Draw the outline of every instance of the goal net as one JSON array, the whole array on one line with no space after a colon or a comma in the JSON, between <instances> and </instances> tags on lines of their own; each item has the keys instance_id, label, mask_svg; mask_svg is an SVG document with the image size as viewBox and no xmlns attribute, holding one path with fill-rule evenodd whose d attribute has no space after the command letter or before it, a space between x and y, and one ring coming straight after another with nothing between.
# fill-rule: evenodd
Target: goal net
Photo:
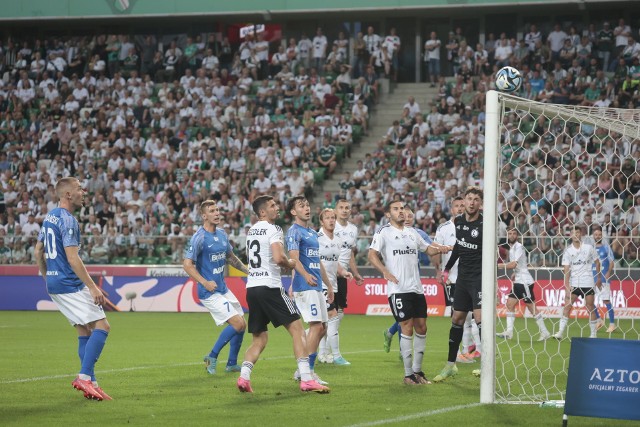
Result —
<instances>
[{"instance_id":1,"label":"goal net","mask_svg":"<svg viewBox=\"0 0 640 427\"><path fill-rule=\"evenodd\" d=\"M596 307L604 324L597 332L598 338L640 340L640 272L639 249L640 183L636 161L640 156L640 110L631 110L560 105L535 102L491 90L487 95L485 151L485 188L483 248L484 266L495 266L483 269L483 315L481 401L485 403L529 403L565 399L571 337L590 337L589 315L581 296L574 305L563 339L541 339L540 319L536 320L522 302L517 303L510 336L497 337L495 332L509 331L507 301L512 285L512 270L497 268L498 263L510 262L506 230L515 228L528 260L529 271L534 279L535 307L550 334L558 333L564 304L565 292L563 282L562 255L570 240L570 233L576 225L583 230L583 241L594 244L594 230L601 229L603 236L598 246L608 245L613 255L609 297L615 320L610 323L610 313L600 295L596 294Z\"/></svg>"}]
</instances>

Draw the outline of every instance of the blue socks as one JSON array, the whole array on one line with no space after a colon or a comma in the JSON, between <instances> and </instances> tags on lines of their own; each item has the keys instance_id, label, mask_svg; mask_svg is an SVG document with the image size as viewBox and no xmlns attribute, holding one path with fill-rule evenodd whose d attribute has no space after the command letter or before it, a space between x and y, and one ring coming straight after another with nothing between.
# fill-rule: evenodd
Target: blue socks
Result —
<instances>
[{"instance_id":1,"label":"blue socks","mask_svg":"<svg viewBox=\"0 0 640 427\"><path fill-rule=\"evenodd\" d=\"M317 353L315 352L309 355L309 364L310 368L312 371L314 370L315 362L317 355Z\"/></svg>"},{"instance_id":2,"label":"blue socks","mask_svg":"<svg viewBox=\"0 0 640 427\"><path fill-rule=\"evenodd\" d=\"M218 356L223 347L237 334L236 330L229 324L221 333L218 338L211 351L208 357L216 358L216 360Z\"/></svg>"},{"instance_id":3,"label":"blue socks","mask_svg":"<svg viewBox=\"0 0 640 427\"><path fill-rule=\"evenodd\" d=\"M611 303L607 303L606 306L609 316L610 324L615 324L614 309L613 311L612 305Z\"/></svg>"},{"instance_id":4,"label":"blue socks","mask_svg":"<svg viewBox=\"0 0 640 427\"><path fill-rule=\"evenodd\" d=\"M227 366L233 366L237 365L238 354L240 350L243 340L244 335L245 331L237 332L232 338L230 342L230 348L229 357L227 362Z\"/></svg>"},{"instance_id":5,"label":"blue socks","mask_svg":"<svg viewBox=\"0 0 640 427\"><path fill-rule=\"evenodd\" d=\"M395 335L399 330L399 323L397 322L395 322L388 330L391 335Z\"/></svg>"},{"instance_id":6,"label":"blue socks","mask_svg":"<svg viewBox=\"0 0 640 427\"><path fill-rule=\"evenodd\" d=\"M598 307L596 305L595 310L595 315L596 319L600 319L601 318Z\"/></svg>"},{"instance_id":7,"label":"blue socks","mask_svg":"<svg viewBox=\"0 0 640 427\"><path fill-rule=\"evenodd\" d=\"M81 363L81 365L84 358L86 345L90 337L88 336L78 336L78 355ZM96 381L94 373L92 373L91 376L91 381L95 382Z\"/></svg>"},{"instance_id":8,"label":"blue socks","mask_svg":"<svg viewBox=\"0 0 640 427\"><path fill-rule=\"evenodd\" d=\"M92 381L95 381L95 376L94 371L95 365L99 358L108 336L108 332L100 329L94 329L89 337L79 337L79 348L78 353L82 358L82 365L80 373L91 377ZM87 338L83 346L83 338Z\"/></svg>"}]
</instances>

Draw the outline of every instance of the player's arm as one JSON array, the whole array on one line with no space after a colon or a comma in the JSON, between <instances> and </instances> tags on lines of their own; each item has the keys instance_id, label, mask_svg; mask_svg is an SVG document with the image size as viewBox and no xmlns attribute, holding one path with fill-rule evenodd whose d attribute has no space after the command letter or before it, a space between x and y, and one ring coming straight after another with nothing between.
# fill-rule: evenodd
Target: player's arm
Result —
<instances>
[{"instance_id":1,"label":"player's arm","mask_svg":"<svg viewBox=\"0 0 640 427\"><path fill-rule=\"evenodd\" d=\"M356 249L354 247L351 251L351 254L349 262L349 269L352 273L353 278L355 278L356 284L358 286L362 285L364 281L362 277L359 272L355 258ZM342 274L338 273L343 277L347 277L346 276ZM343 267L339 266L339 271Z\"/></svg>"},{"instance_id":2,"label":"player's arm","mask_svg":"<svg viewBox=\"0 0 640 427\"><path fill-rule=\"evenodd\" d=\"M608 268L606 272L604 274L605 280L608 282L613 272L614 265L615 261L613 254L610 248L609 249L608 253L609 261Z\"/></svg>"},{"instance_id":3,"label":"player's arm","mask_svg":"<svg viewBox=\"0 0 640 427\"><path fill-rule=\"evenodd\" d=\"M596 270L596 277L595 286L599 289L603 288L602 287L601 265L600 261L597 257L594 263Z\"/></svg>"},{"instance_id":4,"label":"player's arm","mask_svg":"<svg viewBox=\"0 0 640 427\"><path fill-rule=\"evenodd\" d=\"M90 276L84 264L79 255L79 246L65 246L65 253L70 266L78 278L88 287L92 297L93 297L95 304L100 305L104 304L104 295Z\"/></svg>"},{"instance_id":5,"label":"player's arm","mask_svg":"<svg viewBox=\"0 0 640 427\"><path fill-rule=\"evenodd\" d=\"M314 287L318 285L315 277L306 271L306 270L302 264L299 260L299 250L290 250L289 255L290 259L295 261L295 271L302 276L309 286ZM322 279L324 280L324 276Z\"/></svg>"},{"instance_id":6,"label":"player's arm","mask_svg":"<svg viewBox=\"0 0 640 427\"><path fill-rule=\"evenodd\" d=\"M320 268L322 281L327 284L327 298L330 304L331 303L332 303L334 299L334 294L333 287L326 273L326 271L322 262L320 262Z\"/></svg>"},{"instance_id":7,"label":"player's arm","mask_svg":"<svg viewBox=\"0 0 640 427\"><path fill-rule=\"evenodd\" d=\"M564 265L563 269L564 271L564 285L568 292L570 289L570 285L569 287L570 280L570 276L571 272L570 265Z\"/></svg>"},{"instance_id":8,"label":"player's arm","mask_svg":"<svg viewBox=\"0 0 640 427\"><path fill-rule=\"evenodd\" d=\"M368 252L368 259L371 265L379 271L383 275L384 279L396 284L400 281L392 274L388 270L384 265L380 257L380 253L376 250L371 247Z\"/></svg>"},{"instance_id":9,"label":"player's arm","mask_svg":"<svg viewBox=\"0 0 640 427\"><path fill-rule=\"evenodd\" d=\"M201 284L209 291L212 292L218 287L215 281L210 281L206 279L199 273L193 260L188 258L184 258L183 263L183 269L192 279Z\"/></svg>"},{"instance_id":10,"label":"player's arm","mask_svg":"<svg viewBox=\"0 0 640 427\"><path fill-rule=\"evenodd\" d=\"M453 248L450 246L442 245L435 242L433 242L426 248L425 253L430 256L432 256L438 254L442 254L450 252Z\"/></svg>"},{"instance_id":11,"label":"player's arm","mask_svg":"<svg viewBox=\"0 0 640 427\"><path fill-rule=\"evenodd\" d=\"M458 260L459 256L459 251L457 243L453 248L451 255L447 263L444 268L443 273L442 280L445 284L448 280L449 272L453 267Z\"/></svg>"},{"instance_id":12,"label":"player's arm","mask_svg":"<svg viewBox=\"0 0 640 427\"><path fill-rule=\"evenodd\" d=\"M515 268L517 266L517 262L515 261L511 261L507 263L498 263L497 266L498 268L511 269Z\"/></svg>"},{"instance_id":13,"label":"player's arm","mask_svg":"<svg viewBox=\"0 0 640 427\"><path fill-rule=\"evenodd\" d=\"M237 257L233 251L229 251L227 254L227 260L228 264L248 275L249 273L247 266Z\"/></svg>"},{"instance_id":14,"label":"player's arm","mask_svg":"<svg viewBox=\"0 0 640 427\"><path fill-rule=\"evenodd\" d=\"M271 244L271 250L274 262L280 267L288 270L292 269L296 266L297 260L292 259L285 256L283 244L280 242L276 242Z\"/></svg>"},{"instance_id":15,"label":"player's arm","mask_svg":"<svg viewBox=\"0 0 640 427\"><path fill-rule=\"evenodd\" d=\"M343 277L347 279L351 279L354 277L352 273L351 273L346 269L339 264L338 265L337 275L340 277Z\"/></svg>"},{"instance_id":16,"label":"player's arm","mask_svg":"<svg viewBox=\"0 0 640 427\"><path fill-rule=\"evenodd\" d=\"M47 274L46 262L44 252L44 244L40 241L38 241L34 250L34 254L37 265L40 273L46 282L46 272Z\"/></svg>"}]
</instances>

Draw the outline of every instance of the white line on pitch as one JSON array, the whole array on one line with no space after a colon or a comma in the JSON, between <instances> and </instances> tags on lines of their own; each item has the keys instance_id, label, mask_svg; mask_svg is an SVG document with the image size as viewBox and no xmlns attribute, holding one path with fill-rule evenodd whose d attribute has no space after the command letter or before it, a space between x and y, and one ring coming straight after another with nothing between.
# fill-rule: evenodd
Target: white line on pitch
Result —
<instances>
[{"instance_id":1,"label":"white line on pitch","mask_svg":"<svg viewBox=\"0 0 640 427\"><path fill-rule=\"evenodd\" d=\"M158 365L140 366L97 371L98 375L111 373L115 373L133 371L151 369L160 369L178 367L194 366L202 364L202 362L197 363L184 363L164 365ZM10 384L31 382L74 377L78 374L76 373L72 374L64 374L27 378L8 380L4 380L0 381L0 384ZM280 360L291 358L293 359L293 355L288 355L284 356L277 356L262 358L261 361ZM368 353L381 352L384 350L362 350L364 351L344 352L342 353L347 355L351 354L361 354ZM222 362L226 362L226 360L219 360Z\"/></svg>"},{"instance_id":2,"label":"white line on pitch","mask_svg":"<svg viewBox=\"0 0 640 427\"><path fill-rule=\"evenodd\" d=\"M406 421L423 418L459 410L470 409L482 405L481 403L470 403L472 404L461 405L444 408L428 411L407 415L399 417L380 420L356 424L347 427L366 427L375 426Z\"/></svg>"}]
</instances>

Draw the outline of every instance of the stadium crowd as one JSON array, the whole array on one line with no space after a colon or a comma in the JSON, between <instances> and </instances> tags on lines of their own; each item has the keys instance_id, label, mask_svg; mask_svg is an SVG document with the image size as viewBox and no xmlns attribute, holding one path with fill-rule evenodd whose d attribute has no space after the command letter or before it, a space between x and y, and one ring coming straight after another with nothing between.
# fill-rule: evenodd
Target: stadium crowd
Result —
<instances>
[{"instance_id":1,"label":"stadium crowd","mask_svg":"<svg viewBox=\"0 0 640 427\"><path fill-rule=\"evenodd\" d=\"M6 40L1 49L0 112L0 263L30 263L40 222L56 204L53 187L60 177L77 176L87 190L87 201L79 216L85 237L81 253L87 263L165 263L181 261L185 244L201 222L196 208L203 199L215 198L225 213L225 226L239 255L244 253L246 231L253 221L249 202L258 194L272 194L282 203L292 195L307 194L319 208L332 206L339 196L352 202L353 222L360 228L359 255L366 256L370 236L383 221L383 204L401 195L415 208L417 225L431 235L449 214L450 200L470 185L483 185L484 101L486 91L492 88L494 71L506 64L520 69L526 79L519 96L544 102L587 106L633 108L639 103L640 47L622 19L616 28L590 26L581 31L557 27L545 37L533 26L521 41L502 33L471 49L460 27L442 44L434 32L425 44L425 66L438 93L436 99L420 100L410 98L373 153L367 153L354 171L339 171L339 163L368 130L369 112L377 103L379 77L397 78L400 40L393 29L383 38L371 26L351 43L344 33L330 43L319 27L313 37L290 38L283 47L271 44L259 34L248 37L237 47L224 38L181 37L164 44L152 36L134 38L118 35L44 40ZM522 230L533 265L556 265L572 224L603 224L617 258L637 263L640 215L640 176L637 171L638 143L614 133L523 115L509 117L505 125L503 157L503 187L500 194L501 238L510 225ZM320 193L322 180L334 173L343 173L340 195Z\"/></svg>"}]
</instances>

